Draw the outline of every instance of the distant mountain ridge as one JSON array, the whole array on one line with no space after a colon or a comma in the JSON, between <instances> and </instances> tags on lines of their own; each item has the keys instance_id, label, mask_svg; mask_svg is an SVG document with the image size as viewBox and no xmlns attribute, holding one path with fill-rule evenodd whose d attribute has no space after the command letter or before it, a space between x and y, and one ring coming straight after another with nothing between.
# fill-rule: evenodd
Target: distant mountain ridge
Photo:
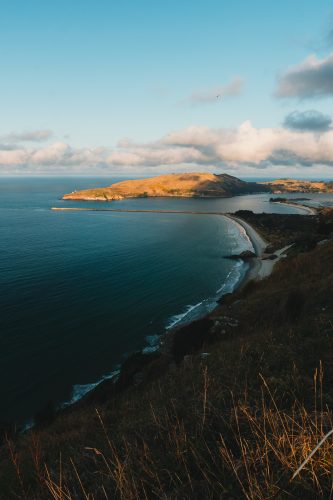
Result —
<instances>
[{"instance_id":1,"label":"distant mountain ridge","mask_svg":"<svg viewBox=\"0 0 333 500\"><path fill-rule=\"evenodd\" d=\"M131 180L124 181L112 184L111 186L74 192L64 195L62 199L69 200L89 200L106 201L119 200L128 198L151 197L231 197L236 195L263 192L271 192L270 187L260 183L243 181L235 177L227 174L197 173L183 173L179 174L171 174L143 179Z\"/></svg>"}]
</instances>

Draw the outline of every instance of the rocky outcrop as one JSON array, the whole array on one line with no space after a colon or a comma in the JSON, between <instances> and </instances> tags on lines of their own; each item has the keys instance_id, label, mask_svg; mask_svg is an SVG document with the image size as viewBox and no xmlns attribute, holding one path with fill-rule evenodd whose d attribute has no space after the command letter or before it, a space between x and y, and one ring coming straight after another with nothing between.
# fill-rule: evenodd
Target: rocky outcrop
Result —
<instances>
[{"instance_id":1,"label":"rocky outcrop","mask_svg":"<svg viewBox=\"0 0 333 500\"><path fill-rule=\"evenodd\" d=\"M225 256L225 258L237 260L238 259L242 259L240 260L246 261L256 257L256 254L253 252L249 250L245 250L239 254L234 254L229 256Z\"/></svg>"}]
</instances>

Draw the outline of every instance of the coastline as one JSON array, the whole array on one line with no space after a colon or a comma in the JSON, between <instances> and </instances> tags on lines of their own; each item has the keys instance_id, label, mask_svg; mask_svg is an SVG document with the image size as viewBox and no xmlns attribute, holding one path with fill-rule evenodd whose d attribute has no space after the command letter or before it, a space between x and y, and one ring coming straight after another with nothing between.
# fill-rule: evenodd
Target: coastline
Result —
<instances>
[{"instance_id":1,"label":"coastline","mask_svg":"<svg viewBox=\"0 0 333 500\"><path fill-rule=\"evenodd\" d=\"M21 493L20 476L29 494L49 496L48 484L71 488L70 494L80 493L80 480L87 492L98 496L102 486L109 492L124 491L125 497L170 493L175 496L197 493L201 498L229 494L238 498L248 493L249 498L258 491L264 497L294 493L300 497L329 495L331 477L322 475L327 464L317 459L315 472L322 481L315 492L307 477L291 485L290 477L301 461L304 448L312 450L329 428L331 414L321 412L321 406L330 406L330 380L332 376L331 341L333 302L333 233L333 209L318 212L318 216L255 214L245 211L233 214L242 218L269 242L268 252L283 253L288 247L280 248L295 242L289 257L277 265L269 279L249 283L245 288L225 296L212 314L173 331L159 352L146 354L137 351L124 360L117 380L106 380L75 404L53 415L42 414L33 431L21 436L4 434L1 467L2 477L14 480L10 491ZM235 258L245 248L252 248L243 228L235 222L216 218L213 234L217 234L214 257L221 259L224 254L225 222L232 237L232 245L227 247L227 254ZM318 411L314 410L312 381L318 370L326 376L321 399L320 379ZM250 261L257 258L249 253L236 262L246 273ZM274 449L267 459L263 454L267 448L267 428L272 436ZM295 436L297 446L286 450L287 435ZM15 475L12 456L19 463L21 476ZM281 419L290 424L281 439ZM244 433L247 438L247 453L243 463L244 442L241 438ZM264 478L265 489L257 489L259 475ZM316 434L306 432L309 425L318 430ZM276 404L271 413L272 393ZM263 254L262 259L271 258L273 254ZM300 441L297 436L305 434L306 440ZM324 227L328 240L322 240ZM156 476L156 463L162 473ZM312 474L312 466L303 475ZM144 482L133 483L132 477ZM295 434L295 420L299 425ZM329 453L329 445L322 453ZM308 240L313 246L305 247ZM113 477L121 479L116 484Z\"/></svg>"},{"instance_id":2,"label":"coastline","mask_svg":"<svg viewBox=\"0 0 333 500\"><path fill-rule=\"evenodd\" d=\"M244 229L250 242L251 242L256 258L250 259L248 263L249 267L243 278L239 282L235 287L233 292L235 292L246 285L249 281L259 279L269 275L272 271L274 266L274 261L268 261L271 265L271 270L268 266L264 275L262 271L264 261L261 260L268 243L251 225L241 219L240 219L229 214L225 216Z\"/></svg>"},{"instance_id":3,"label":"coastline","mask_svg":"<svg viewBox=\"0 0 333 500\"><path fill-rule=\"evenodd\" d=\"M273 201L275 202L270 202L273 203L280 204L282 205L294 207L298 209L304 210L304 211L310 215L316 215L316 211L315 209L302 204L293 203L277 201L278 202Z\"/></svg>"},{"instance_id":4,"label":"coastline","mask_svg":"<svg viewBox=\"0 0 333 500\"><path fill-rule=\"evenodd\" d=\"M244 229L253 247L255 253L258 258L262 256L266 247L267 247L268 243L250 224L246 222L241 219L230 214L225 214L224 216L230 219L235 222Z\"/></svg>"},{"instance_id":5,"label":"coastline","mask_svg":"<svg viewBox=\"0 0 333 500\"><path fill-rule=\"evenodd\" d=\"M289 247L285 247L275 252L276 257L275 260L265 259L265 249L269 243L258 233L256 229L247 222L231 214L216 212L209 213L205 212L185 212L188 213L196 213L204 215L218 215L226 218L230 220L237 226L239 231L245 231L247 237L253 248L256 257L251 258L247 263L248 268L240 279L234 285L231 294L235 294L241 289L250 281L263 279L267 277L271 274L276 263L282 258L284 253ZM117 370L113 369L99 380L83 386L79 385L79 389L78 393L72 395L71 399L60 403L56 411L57 413L61 413L96 397L108 386L113 393L113 386L117 392L122 385L122 381L124 366L128 364L126 360ZM152 356L158 352L163 353L164 349L163 344L168 343L172 339L174 332L184 327L190 326L196 322L196 318L188 321L190 322L167 329L160 335L158 340L152 348L147 345L143 345L141 350L129 354L129 361L132 357L139 355L148 360ZM203 316L201 320L209 320L216 312L225 293L216 300L215 307ZM23 432L35 426L30 422L26 422ZM91 209L82 208L78 210L91 210ZM69 210L73 209L69 207L65 207Z\"/></svg>"},{"instance_id":6,"label":"coastline","mask_svg":"<svg viewBox=\"0 0 333 500\"><path fill-rule=\"evenodd\" d=\"M248 239L254 250L256 256L247 262L248 268L245 273L234 286L231 295L237 292L241 289L250 281L263 279L267 277L272 273L275 263L279 261L282 256L284 251L290 246L285 247L275 252L278 257L274 260L261 260L265 253L265 249L269 243L259 234L253 226L239 218L230 214L214 213L214 215L219 215L232 221L237 226L240 231L244 230ZM86 385L81 396L75 395L68 401L62 403L59 407L59 411L63 411L69 408L74 407L82 401L83 403L86 398L93 397L94 392L99 390L102 384L116 384L120 377L123 363L116 369L111 370L110 374L106 374L98 381ZM166 328L164 332L159 337L153 347L148 344L143 346L141 350L136 352L144 356L149 356L156 352L160 352L164 351L163 345L168 342L167 338L172 338L174 332L183 327L189 326L194 323L197 319L191 319L188 323L176 324L170 328ZM211 311L206 313L201 319L209 318L215 313L224 294L222 294ZM199 213L201 214L212 215L208 213ZM135 351L129 355L135 355ZM87 389L89 385L92 389Z\"/></svg>"},{"instance_id":7,"label":"coastline","mask_svg":"<svg viewBox=\"0 0 333 500\"><path fill-rule=\"evenodd\" d=\"M217 214L230 220L237 226L239 230L244 230L248 239L254 250L256 257L250 259L247 263L249 267L245 273L234 286L231 294L236 293L250 281L264 278L270 275L276 262L280 259L282 254L289 247L286 247L276 252L280 256L273 261L271 260L261 260L268 243L252 226L243 220L228 214ZM102 384L110 384L115 385L118 381L122 371L123 364L121 364L118 370L112 370L110 375L106 375L99 381L90 384L91 390L84 391L81 397L74 397L60 407L59 411L65 410L83 402L88 398L93 397L95 391L101 390ZM186 323L176 324L170 328L166 328L162 334L158 337L157 341L152 347L148 344L139 351L131 353L130 356L134 356L139 353L143 356L147 356L147 358L157 352L165 352L165 346L169 344L169 340L173 337L174 332L184 327L190 326L199 319L193 319ZM216 301L215 307L211 311L206 313L201 319L207 319L214 315L219 306L219 301L224 295L223 293L218 301Z\"/></svg>"},{"instance_id":8,"label":"coastline","mask_svg":"<svg viewBox=\"0 0 333 500\"><path fill-rule=\"evenodd\" d=\"M244 230L249 241L254 249L257 257L249 260L247 269L244 274L234 285L231 294L233 294L241 289L248 281L257 279L260 277L262 266L261 258L268 243L261 236L251 225L240 219L228 214L214 213L214 215L219 215L228 219L237 226L239 231ZM61 403L58 408L57 412L62 412L81 404L88 398L94 397L94 392L98 393L105 384L110 385L116 385L119 379L124 362L117 369L114 367L109 374L104 375L100 380L84 385L78 385L79 391L73 394L71 399ZM157 340L152 347L148 342L140 351L130 353L129 357L138 353L148 357L154 353L164 351L163 346L168 338L172 338L174 332L195 322L197 319L190 319L189 321L178 325L176 324L170 328L166 328ZM211 311L206 313L201 319L208 318L215 312L219 305L217 300L215 305ZM25 431L35 426L31 424L25 427ZM274 265L274 261L267 261L271 264ZM223 293L220 298L224 295Z\"/></svg>"},{"instance_id":9,"label":"coastline","mask_svg":"<svg viewBox=\"0 0 333 500\"><path fill-rule=\"evenodd\" d=\"M256 257L249 260L249 268L245 275L234 288L233 293L245 286L250 280L260 280L268 277L272 273L276 263L280 260L285 257L285 252L294 245L291 244L274 251L275 259L273 260L264 257L266 248L269 244L255 229L252 225L242 220L229 214L224 216L232 220L244 229L253 247Z\"/></svg>"},{"instance_id":10,"label":"coastline","mask_svg":"<svg viewBox=\"0 0 333 500\"><path fill-rule=\"evenodd\" d=\"M256 254L256 258L251 259L247 262L248 268L240 278L234 284L231 292L225 292L233 294L237 292L251 280L261 279L262 263L261 258L268 243L262 237L251 225L241 219L228 214L216 212L211 213L203 212L198 212L198 215L218 215L231 220L233 224L237 226L239 232L244 231ZM122 371L126 361L119 365L112 367L109 372L105 374L99 379L86 384L78 384L74 386L72 396L68 399L57 404L55 411L57 415L68 411L82 404L98 395L106 387L115 388L121 383ZM165 329L161 334L154 345L144 344L140 350L129 353L129 359L137 354L148 359L155 354L164 350L162 346L166 337L172 338L173 332L183 327L188 326L194 323L199 319L192 319L179 325L176 324L169 329ZM36 426L31 417L22 424L22 428L20 432L23 434ZM222 294L216 301L215 305L212 310L203 315L200 319L210 318L219 306L219 300L226 294ZM95 210L90 208L74 208L74 210ZM270 273L275 262L268 261L271 266ZM73 210L69 207L66 207L67 210Z\"/></svg>"}]
</instances>

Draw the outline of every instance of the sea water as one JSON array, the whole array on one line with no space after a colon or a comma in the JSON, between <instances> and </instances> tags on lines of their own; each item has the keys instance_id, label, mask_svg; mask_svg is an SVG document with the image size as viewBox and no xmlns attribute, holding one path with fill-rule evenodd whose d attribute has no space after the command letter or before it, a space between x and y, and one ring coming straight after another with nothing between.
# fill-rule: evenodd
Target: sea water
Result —
<instances>
[{"instance_id":1,"label":"sea water","mask_svg":"<svg viewBox=\"0 0 333 500\"><path fill-rule=\"evenodd\" d=\"M212 211L230 212L245 208L257 211L298 212L294 208L268 203L269 195L242 196L229 199L139 199L108 203L63 201L61 195L75 190L106 185L120 179L104 178L10 178L2 177L0 181L0 422L11 420L24 421L51 400L57 404L76 400L103 379L111 376L128 353L138 349L153 350L161 333L172 326L198 318L214 308L217 297L232 290L246 271L246 264L223 257L252 247L245 233L231 221L219 215L198 215L145 213L57 212L49 210L53 206L88 206L125 208Z\"/></svg>"}]
</instances>

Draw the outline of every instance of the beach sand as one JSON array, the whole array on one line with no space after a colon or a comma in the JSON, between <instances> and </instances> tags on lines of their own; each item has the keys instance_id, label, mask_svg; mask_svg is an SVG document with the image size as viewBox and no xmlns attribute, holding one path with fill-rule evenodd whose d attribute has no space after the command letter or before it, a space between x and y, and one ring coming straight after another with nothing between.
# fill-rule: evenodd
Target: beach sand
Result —
<instances>
[{"instance_id":1,"label":"beach sand","mask_svg":"<svg viewBox=\"0 0 333 500\"><path fill-rule=\"evenodd\" d=\"M288 203L278 201L280 202L274 202L282 205L291 206L304 211L305 212L310 215L316 215L316 211L315 209L308 206L296 203L288 202Z\"/></svg>"},{"instance_id":2,"label":"beach sand","mask_svg":"<svg viewBox=\"0 0 333 500\"><path fill-rule=\"evenodd\" d=\"M241 226L246 231L247 235L253 246L256 257L249 261L249 269L241 283L240 283L238 288L245 286L245 284L251 280L260 280L269 276L272 272L275 265L280 259L284 257L285 253L292 245L286 246L274 252L277 257L275 260L263 259L268 242L249 224L241 219L227 214L226 216Z\"/></svg>"}]
</instances>

